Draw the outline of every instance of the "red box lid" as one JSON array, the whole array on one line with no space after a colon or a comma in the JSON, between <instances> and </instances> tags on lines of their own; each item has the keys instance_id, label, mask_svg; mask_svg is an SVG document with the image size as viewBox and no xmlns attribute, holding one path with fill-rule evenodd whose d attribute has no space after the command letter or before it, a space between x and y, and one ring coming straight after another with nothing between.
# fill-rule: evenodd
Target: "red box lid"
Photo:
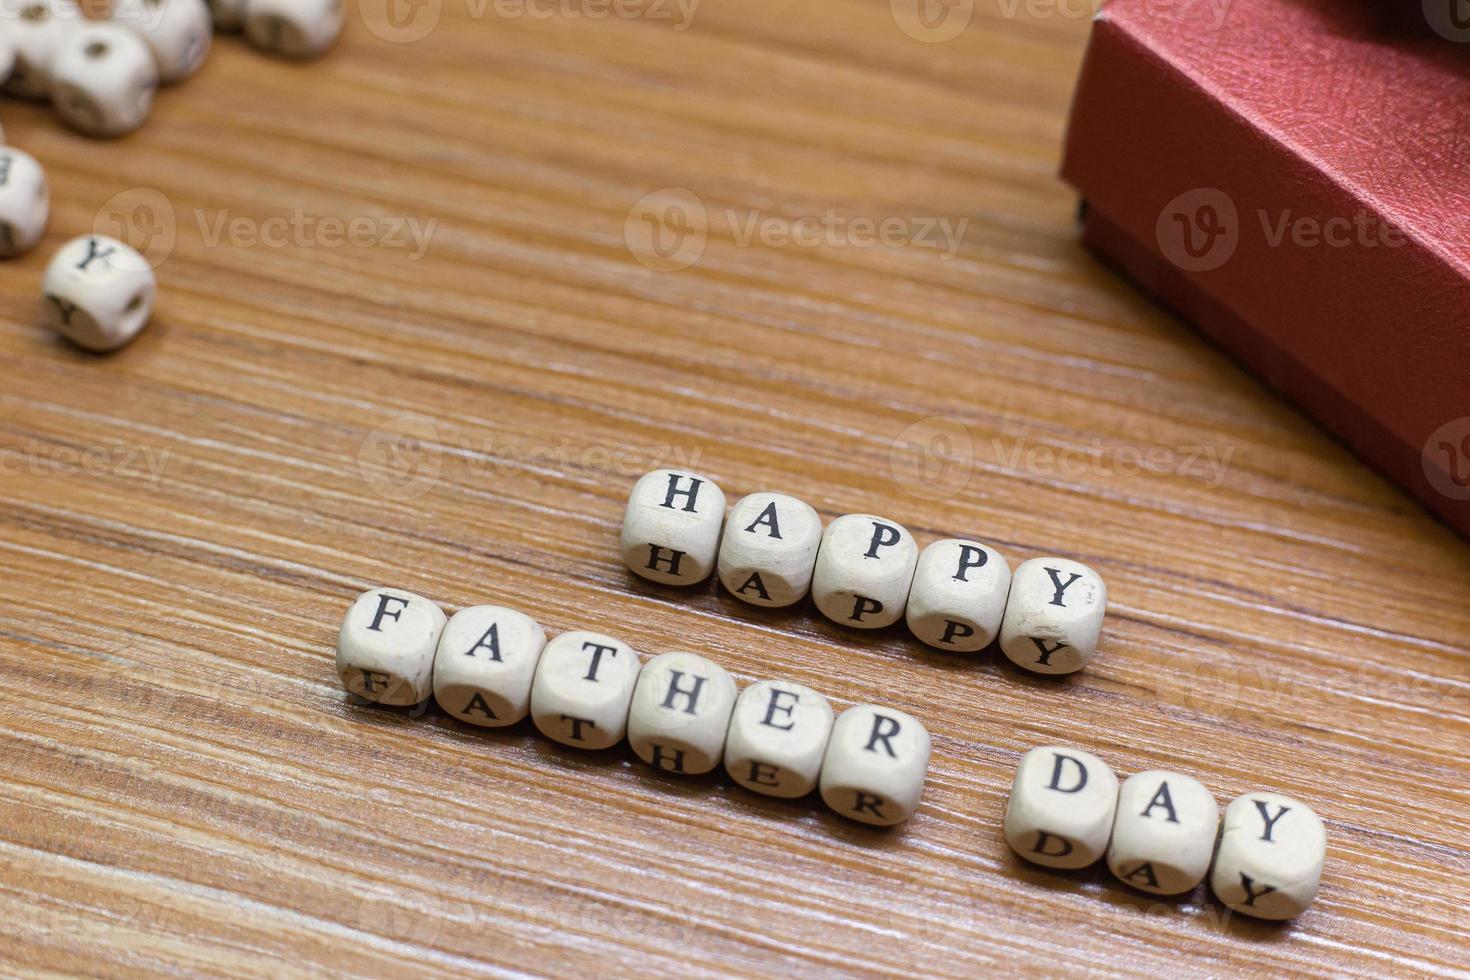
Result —
<instances>
[{"instance_id":1,"label":"red box lid","mask_svg":"<svg viewBox=\"0 0 1470 980\"><path fill-rule=\"evenodd\" d=\"M1075 98L1062 171L1088 202L1087 240L1462 532L1470 535L1470 20L1455 21L1458 0L1427 0L1390 6L1340 0L1112 0L1097 17Z\"/></svg>"}]
</instances>

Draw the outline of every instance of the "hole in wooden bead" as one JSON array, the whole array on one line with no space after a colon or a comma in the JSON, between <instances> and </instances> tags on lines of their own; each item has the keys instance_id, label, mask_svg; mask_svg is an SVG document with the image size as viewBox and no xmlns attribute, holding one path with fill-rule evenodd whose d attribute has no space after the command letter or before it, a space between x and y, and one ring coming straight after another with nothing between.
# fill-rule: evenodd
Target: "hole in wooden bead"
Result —
<instances>
[{"instance_id":1,"label":"hole in wooden bead","mask_svg":"<svg viewBox=\"0 0 1470 980\"><path fill-rule=\"evenodd\" d=\"M135 294L125 309L125 314L132 314L141 309L145 301L144 294Z\"/></svg>"},{"instance_id":2,"label":"hole in wooden bead","mask_svg":"<svg viewBox=\"0 0 1470 980\"><path fill-rule=\"evenodd\" d=\"M109 49L107 43L100 41L94 41L85 47L85 54L92 59L99 59L103 57L107 54Z\"/></svg>"}]
</instances>

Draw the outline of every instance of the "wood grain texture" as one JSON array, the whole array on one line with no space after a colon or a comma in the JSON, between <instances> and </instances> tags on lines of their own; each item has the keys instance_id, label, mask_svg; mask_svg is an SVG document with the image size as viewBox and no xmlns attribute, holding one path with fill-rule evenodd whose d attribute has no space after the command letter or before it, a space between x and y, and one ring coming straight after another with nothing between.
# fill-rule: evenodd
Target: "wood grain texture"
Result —
<instances>
[{"instance_id":1,"label":"wood grain texture","mask_svg":"<svg viewBox=\"0 0 1470 980\"><path fill-rule=\"evenodd\" d=\"M270 62L225 39L198 80L162 93L153 123L125 142L96 145L62 131L41 107L5 104L8 134L49 168L55 213L44 248L0 270L0 587L0 969L11 974L719 974L1278 973L1470 974L1465 882L1470 869L1470 550L1078 247L1071 195L1052 175L1087 20L983 3L952 41L915 41L880 0L702 0L686 30L652 17L594 19L575 3L550 18L446 0L436 30L416 43L385 43L353 15L341 48L312 66ZM487 735L442 716L351 707L332 674L335 633L351 596L377 583L412 589L452 607L489 600L525 610L552 629L599 628L649 653L687 647L717 659L741 681L785 675L847 704L877 699L922 717L934 733L934 760L919 814L892 833L846 823L814 800L766 801L717 778L663 778L628 754L564 752L526 726ZM1061 553L1099 569L1113 598L1098 659L1060 682L1023 675L995 656L944 658L895 629L867 636L829 625L807 604L782 614L744 607L712 584L681 592L635 580L616 557L621 506L636 474L670 459L700 466L732 494L779 487L832 516L861 509L901 520L922 539L974 534L1019 559ZM1158 902L1093 871L1065 875L1025 866L1005 848L999 822L1019 754L1046 741L1083 746L1126 773L1161 766L1197 774L1222 802L1255 787L1301 796L1328 824L1329 860L1315 907L1285 927L1232 918L1204 892ZM117 357L89 358L34 327L46 255L137 187L166 196L176 233L154 326ZM969 220L956 255L933 247L741 242L749 215L788 220ZM658 273L630 253L624 227L642 196L667 187L693 192L708 214L708 245L690 268ZM279 247L209 234L223 216L244 230L299 213L305 218L438 220L424 256L388 244L329 247L318 231Z\"/></svg>"}]
</instances>

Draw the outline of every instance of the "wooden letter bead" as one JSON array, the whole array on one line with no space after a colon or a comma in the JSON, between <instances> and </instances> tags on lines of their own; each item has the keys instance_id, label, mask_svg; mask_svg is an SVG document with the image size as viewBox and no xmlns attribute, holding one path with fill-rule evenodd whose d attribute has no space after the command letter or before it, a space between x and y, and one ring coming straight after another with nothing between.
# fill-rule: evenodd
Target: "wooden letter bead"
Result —
<instances>
[{"instance_id":1,"label":"wooden letter bead","mask_svg":"<svg viewBox=\"0 0 1470 980\"><path fill-rule=\"evenodd\" d=\"M814 601L820 611L835 622L863 629L876 629L890 625L903 616L917 561L918 549L913 538L901 524L864 513L838 517L826 528L818 554L812 585Z\"/></svg>"},{"instance_id":2,"label":"wooden letter bead","mask_svg":"<svg viewBox=\"0 0 1470 980\"><path fill-rule=\"evenodd\" d=\"M1309 806L1295 799L1273 792L1246 793L1227 806L1211 873L1211 887L1218 899L1234 911L1268 920L1287 920L1303 912L1315 898L1326 854L1326 833L1322 822Z\"/></svg>"},{"instance_id":3,"label":"wooden letter bead","mask_svg":"<svg viewBox=\"0 0 1470 980\"><path fill-rule=\"evenodd\" d=\"M335 43L343 28L344 8L342 0L248 0L244 10L243 28L250 42L262 50L289 58L309 58L321 56Z\"/></svg>"},{"instance_id":4,"label":"wooden letter bead","mask_svg":"<svg viewBox=\"0 0 1470 980\"><path fill-rule=\"evenodd\" d=\"M45 297L44 312L46 324L86 349L98 352L112 351L130 342L144 326L151 314L156 290L156 280L144 257L126 244L111 238L93 235L76 239L63 246L50 262L43 283Z\"/></svg>"},{"instance_id":5,"label":"wooden letter bead","mask_svg":"<svg viewBox=\"0 0 1470 980\"><path fill-rule=\"evenodd\" d=\"M224 32L236 31L242 28L244 8L247 0L207 0L214 30Z\"/></svg>"},{"instance_id":6,"label":"wooden letter bead","mask_svg":"<svg viewBox=\"0 0 1470 980\"><path fill-rule=\"evenodd\" d=\"M92 23L69 34L59 47L52 68L51 98L55 109L63 121L85 135L102 138L118 137L135 131L147 120L160 79L152 52L137 34L125 27L112 23Z\"/></svg>"},{"instance_id":7,"label":"wooden letter bead","mask_svg":"<svg viewBox=\"0 0 1470 980\"><path fill-rule=\"evenodd\" d=\"M1052 746L1033 749L1022 758L1017 770L1003 825L1008 844L1022 857L1034 863L1053 868L1074 869L1089 866L1103 856L1109 842L1117 804L1119 783L1109 765L1091 754L1071 748Z\"/></svg>"},{"instance_id":8,"label":"wooden letter bead","mask_svg":"<svg viewBox=\"0 0 1470 980\"><path fill-rule=\"evenodd\" d=\"M763 492L745 496L735 503L728 516L718 555L718 573L721 582L733 595L751 604L770 607L785 607L800 601L809 590L822 536L822 521L817 512L802 500L781 493Z\"/></svg>"},{"instance_id":9,"label":"wooden letter bead","mask_svg":"<svg viewBox=\"0 0 1470 980\"><path fill-rule=\"evenodd\" d=\"M204 0L114 0L112 14L114 21L135 31L141 37L153 54L160 80L165 83L177 83L195 74L202 65L210 49L212 37L212 17Z\"/></svg>"},{"instance_id":10,"label":"wooden letter bead","mask_svg":"<svg viewBox=\"0 0 1470 980\"><path fill-rule=\"evenodd\" d=\"M447 617L435 603L407 591L382 588L363 593L350 607L342 625L337 648L336 669L346 690L366 701L392 706L416 705L430 697L435 653Z\"/></svg>"},{"instance_id":11,"label":"wooden letter bead","mask_svg":"<svg viewBox=\"0 0 1470 980\"><path fill-rule=\"evenodd\" d=\"M30 155L16 149L0 147L0 257L12 257L28 251L37 244L45 232L49 215L49 192L45 174L39 163Z\"/></svg>"},{"instance_id":12,"label":"wooden letter bead","mask_svg":"<svg viewBox=\"0 0 1470 980\"><path fill-rule=\"evenodd\" d=\"M565 745L589 749L604 749L621 742L626 730L630 702L642 666L638 655L631 647L607 635L585 631L573 631L556 636L544 646L531 691L531 713L535 726L546 736Z\"/></svg>"},{"instance_id":13,"label":"wooden letter bead","mask_svg":"<svg viewBox=\"0 0 1470 980\"><path fill-rule=\"evenodd\" d=\"M0 0L0 27L14 45L15 53L13 68L4 84L4 92L22 98L42 101L50 96L52 65L63 41L86 22L80 9L70 0Z\"/></svg>"},{"instance_id":14,"label":"wooden letter bead","mask_svg":"<svg viewBox=\"0 0 1470 980\"><path fill-rule=\"evenodd\" d=\"M1192 890L1208 873L1219 822L1218 806L1212 794L1199 781L1187 775L1157 770L1138 773L1122 782L1107 858L1109 868L1121 881L1152 894L1173 895Z\"/></svg>"},{"instance_id":15,"label":"wooden letter bead","mask_svg":"<svg viewBox=\"0 0 1470 980\"><path fill-rule=\"evenodd\" d=\"M628 501L621 532L621 551L627 568L652 581L672 585L693 585L706 579L715 567L726 500L720 488L708 478L694 473L664 469L647 473L635 483Z\"/></svg>"},{"instance_id":16,"label":"wooden letter bead","mask_svg":"<svg viewBox=\"0 0 1470 980\"><path fill-rule=\"evenodd\" d=\"M1097 573L1081 563L1060 558L1037 558L1025 562L1015 570L1001 629L1000 644L1003 653L1016 664L1035 672L1045 674L1064 674L1078 671L1095 654L1107 601L1106 587Z\"/></svg>"},{"instance_id":17,"label":"wooden letter bead","mask_svg":"<svg viewBox=\"0 0 1470 980\"><path fill-rule=\"evenodd\" d=\"M733 779L747 789L775 797L796 798L815 790L833 725L834 712L826 698L807 687L787 681L763 680L749 686L737 697L724 750L724 765Z\"/></svg>"},{"instance_id":18,"label":"wooden letter bead","mask_svg":"<svg viewBox=\"0 0 1470 980\"><path fill-rule=\"evenodd\" d=\"M462 609L451 617L439 640L433 672L433 689L437 702L449 714L465 722L486 727L503 727L525 719L530 709L531 690L540 656L547 640L541 625L520 612L498 606L482 605Z\"/></svg>"},{"instance_id":19,"label":"wooden letter bead","mask_svg":"<svg viewBox=\"0 0 1470 980\"><path fill-rule=\"evenodd\" d=\"M830 808L842 815L861 822L882 826L894 825L908 819L917 810L930 757L931 741L928 731L916 718L896 709L863 704L846 710L835 720L819 778L821 796Z\"/></svg>"},{"instance_id":20,"label":"wooden letter bead","mask_svg":"<svg viewBox=\"0 0 1470 980\"><path fill-rule=\"evenodd\" d=\"M907 603L905 618L912 633L923 642L938 649L956 652L975 652L993 642L1000 628L1011 583L1011 572L1008 562L998 551L974 541L947 539L932 543L920 554Z\"/></svg>"},{"instance_id":21,"label":"wooden letter bead","mask_svg":"<svg viewBox=\"0 0 1470 980\"><path fill-rule=\"evenodd\" d=\"M635 753L646 763L669 772L696 775L711 771L720 764L736 696L736 683L722 667L699 655L679 652L659 655L648 662L638 679L628 718L628 740Z\"/></svg>"}]
</instances>

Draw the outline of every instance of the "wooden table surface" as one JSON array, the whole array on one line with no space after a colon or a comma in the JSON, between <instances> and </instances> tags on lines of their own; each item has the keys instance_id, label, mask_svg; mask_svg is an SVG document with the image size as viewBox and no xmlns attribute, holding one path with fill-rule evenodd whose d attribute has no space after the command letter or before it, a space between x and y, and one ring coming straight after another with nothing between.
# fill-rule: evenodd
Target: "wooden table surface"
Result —
<instances>
[{"instance_id":1,"label":"wooden table surface","mask_svg":"<svg viewBox=\"0 0 1470 980\"><path fill-rule=\"evenodd\" d=\"M146 130L114 144L65 133L42 107L4 103L10 140L41 158L53 182L53 221L41 249L0 269L0 768L0 972L26 974L620 974L1357 973L1470 974L1470 767L1470 548L1078 247L1072 194L1053 175L1088 20L1044 4L979 4L967 21L916 21L908 0L710 0L612 8L591 0L442 0L391 23L367 0L337 51L315 65L279 64L223 38L200 78L164 93ZM815 799L779 803L710 778L658 776L622 749L588 755L552 745L527 724L493 734L445 717L348 705L332 670L336 630L352 596L374 585L402 586L453 608L491 600L527 611L553 631L598 628L647 653L693 648L749 680L787 676L847 704L872 700L911 711L932 729L935 752L919 814L889 833L840 820ZM997 656L943 657L896 629L868 636L827 624L808 603L786 613L750 609L711 584L683 591L646 585L620 566L616 533L635 476L667 462L703 469L731 495L779 487L831 516L862 510L901 520L921 538L975 535L1018 560L1060 553L1098 568L1112 598L1099 657L1062 681L1024 675ZM1121 774L1162 766L1198 775L1221 801L1269 787L1308 800L1327 822L1329 855L1316 905L1286 926L1233 917L1202 889L1175 902L1128 890L1099 869L1064 875L1024 865L1003 843L1000 818L1019 754L1049 742L1095 751ZM85 356L37 329L39 279L50 251L93 228L127 232L161 262L157 317L140 341L112 358Z\"/></svg>"}]
</instances>

